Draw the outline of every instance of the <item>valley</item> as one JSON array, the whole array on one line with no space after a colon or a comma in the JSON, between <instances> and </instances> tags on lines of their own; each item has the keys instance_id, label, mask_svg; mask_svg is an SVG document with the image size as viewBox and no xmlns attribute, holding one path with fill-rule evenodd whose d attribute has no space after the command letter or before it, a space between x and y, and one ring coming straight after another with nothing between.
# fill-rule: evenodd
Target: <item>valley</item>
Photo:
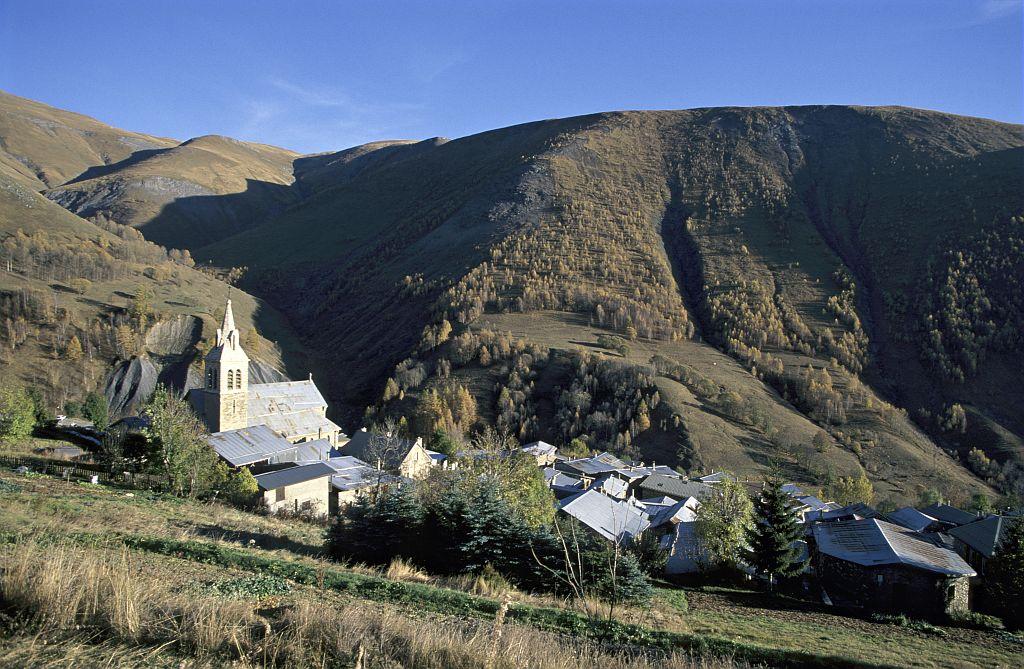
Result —
<instances>
[{"instance_id":1,"label":"valley","mask_svg":"<svg viewBox=\"0 0 1024 669\"><path fill-rule=\"evenodd\" d=\"M1024 141L1020 126L905 108L818 106L609 113L524 124L452 140L381 142L313 157L209 135L180 143L122 131L4 93L0 109L4 194L3 231L60 235L60 244L95 257L103 245L143 244L152 258L117 259L116 278L95 280L80 294L37 258L5 273L0 290L55 295L52 324L39 314L7 367L17 378L59 391L40 361L54 359L125 412L135 404L110 391L110 370L163 356L167 367L194 367L230 287L241 328L258 330L261 366L298 377L312 370L346 432L391 415L416 423L427 393L459 385L471 391L482 423L497 423L522 439L566 443L581 436L590 445L698 473L726 468L751 477L780 466L794 480L811 485L865 471L882 499L902 504L935 489L961 498L1019 492L1024 484L1024 395L1014 380L1024 376L1021 359ZM67 361L52 337L63 317L81 340L100 323L130 325L131 301L143 285L156 312L134 335L144 341L148 327L198 317L202 330L172 353L157 346L129 351L90 338L88 362ZM615 398L611 422L596 430L601 401L594 396L565 414L582 356L634 369L645 402ZM184 388L196 381L180 370L163 377ZM974 448L990 461L978 466Z\"/></svg>"}]
</instances>

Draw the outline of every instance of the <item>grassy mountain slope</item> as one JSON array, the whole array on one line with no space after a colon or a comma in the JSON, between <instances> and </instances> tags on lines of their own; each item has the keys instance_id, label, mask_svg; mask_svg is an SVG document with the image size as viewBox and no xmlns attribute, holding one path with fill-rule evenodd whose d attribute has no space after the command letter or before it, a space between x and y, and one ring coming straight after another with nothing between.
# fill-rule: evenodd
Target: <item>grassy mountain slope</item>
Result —
<instances>
[{"instance_id":1,"label":"grassy mountain slope","mask_svg":"<svg viewBox=\"0 0 1024 669\"><path fill-rule=\"evenodd\" d=\"M102 390L113 365L145 359L161 372L161 381L181 383L199 347L212 336L229 290L226 284L181 262L171 262L165 250L145 240L132 228L101 228L62 209L0 169L0 322L0 373L41 389L53 407L61 408L67 400L79 400L87 391ZM285 350L300 356L302 348L275 310L236 288L231 291L236 319L244 331L256 327L267 339L279 341ZM258 338L256 358L273 367L283 367L278 349L265 339ZM143 324L128 311L135 295L144 290L154 313ZM80 355L70 351L72 337L80 343Z\"/></svg>"},{"instance_id":2,"label":"grassy mountain slope","mask_svg":"<svg viewBox=\"0 0 1024 669\"><path fill-rule=\"evenodd\" d=\"M176 145L178 141L115 129L83 115L61 110L0 91L0 163L23 184L36 190L59 185L78 176L91 167L119 162L136 152L168 148Z\"/></svg>"},{"instance_id":3,"label":"grassy mountain slope","mask_svg":"<svg viewBox=\"0 0 1024 669\"><path fill-rule=\"evenodd\" d=\"M1012 667L1021 650L1011 635L948 626L926 634L917 629L845 615L812 602L735 587L658 588L651 607L616 606L607 619L587 618L572 602L548 596L480 587L488 582L471 576L429 577L398 567L386 570L327 562L322 555L322 527L238 510L217 501L182 500L155 493L103 485L69 485L56 478L19 476L0 471L0 551L5 567L3 584L9 610L37 614L31 625L10 614L0 621L0 661L7 666L230 666L259 657L261 666L351 666L360 648L367 666L472 667L489 663L496 667L659 667L719 669L754 666L823 667ZM500 635L490 633L503 600L510 602ZM649 648L656 651L650 659L638 654Z\"/></svg>"},{"instance_id":4,"label":"grassy mountain slope","mask_svg":"<svg viewBox=\"0 0 1024 669\"><path fill-rule=\"evenodd\" d=\"M298 154L274 147L243 142L220 136L205 136L189 140L175 147L137 153L117 164L93 168L73 180L47 192L47 196L71 211L87 218L99 216L141 229L149 240L169 247L180 248L210 243L266 220L296 200L289 186L293 182L292 165Z\"/></svg>"},{"instance_id":5,"label":"grassy mountain slope","mask_svg":"<svg viewBox=\"0 0 1024 669\"><path fill-rule=\"evenodd\" d=\"M446 318L459 330L498 327L567 354L580 345L594 347L598 333L636 336L628 360L645 363L638 351L691 367L687 384L656 373L662 406L650 413L651 428L631 409L615 417L617 437L607 442L692 468L730 466L750 472L777 460L810 481L864 469L891 497L912 498L925 487L973 492L985 488L933 440L966 455L965 441L943 431L937 416L959 402L991 424L989 433L1020 436L1021 397L1004 391L997 399L986 379L1019 370L1020 337L963 336L962 327L981 329L996 316L1019 320L1020 273L1015 214L1021 212L1022 138L1019 126L898 108L806 107L608 114L530 124L439 144L389 147L389 157L345 174L272 222L197 251L200 257L227 265L249 265L248 286L285 310L334 371L330 393L356 411L381 391L384 365L413 355L394 375L406 397L395 407L413 412L423 370L428 380L453 357L417 341L424 326ZM594 431L558 418L575 365L562 355L546 371L526 370L535 387L520 391L506 417L524 435L558 439ZM987 311L966 305L943 308L941 281L957 244L971 248ZM508 372L464 360L450 375L473 390L485 416L500 415L496 386L507 383ZM955 340L977 359L962 383L950 377L927 344L936 317L944 317L943 343ZM750 379L734 388L748 405L735 407L714 352L729 352ZM822 428L830 435L822 453L810 440ZM719 385L695 397L701 378ZM928 412L911 421L901 407ZM582 319L543 316L544 312L583 315ZM313 302L293 300L295 294L318 294Z\"/></svg>"},{"instance_id":6,"label":"grassy mountain slope","mask_svg":"<svg viewBox=\"0 0 1024 669\"><path fill-rule=\"evenodd\" d=\"M346 427L356 427L365 406L415 417L429 390L464 384L476 399L480 416L526 438L573 439L694 470L725 467L750 472L783 465L795 479L811 482L867 471L885 496L908 500L927 487L967 494L988 489L957 461L1003 489L1024 485L1020 379L1024 308L1021 303L1024 142L1019 126L900 108L799 107L612 113L526 124L451 141L378 142L335 153L301 157L281 150L208 137L92 165L47 196L113 230L110 221L130 223L151 239L186 249L221 267L248 266L244 285L284 313L328 373L322 382Z\"/></svg>"}]
</instances>

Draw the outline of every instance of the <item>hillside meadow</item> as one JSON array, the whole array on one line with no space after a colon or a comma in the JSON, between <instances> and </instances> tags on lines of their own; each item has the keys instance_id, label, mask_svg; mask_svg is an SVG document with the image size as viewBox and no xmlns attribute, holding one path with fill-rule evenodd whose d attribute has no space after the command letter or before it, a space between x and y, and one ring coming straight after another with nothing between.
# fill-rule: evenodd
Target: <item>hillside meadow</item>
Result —
<instances>
[{"instance_id":1,"label":"hillside meadow","mask_svg":"<svg viewBox=\"0 0 1024 669\"><path fill-rule=\"evenodd\" d=\"M5 568L2 580L5 630L0 657L7 665L46 666L62 657L66 666L89 666L99 657L110 657L113 666L130 666L145 657L150 666L350 666L361 656L365 666L539 666L665 667L824 666L1008 667L1020 663L1021 641L1007 634L927 625L905 626L840 616L813 605L740 589L660 586L650 607L620 609L608 620L600 607L587 611L550 597L497 589L478 579L436 578L397 563L383 570L330 562L321 557L322 526L248 513L216 503L185 500L145 491L90 485L3 472L0 529Z\"/></svg>"}]
</instances>

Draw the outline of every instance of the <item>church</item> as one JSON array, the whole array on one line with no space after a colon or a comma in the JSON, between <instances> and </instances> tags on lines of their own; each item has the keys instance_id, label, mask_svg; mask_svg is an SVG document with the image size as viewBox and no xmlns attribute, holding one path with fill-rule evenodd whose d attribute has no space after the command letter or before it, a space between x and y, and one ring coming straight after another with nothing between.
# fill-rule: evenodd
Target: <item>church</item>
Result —
<instances>
[{"instance_id":1,"label":"church","mask_svg":"<svg viewBox=\"0 0 1024 669\"><path fill-rule=\"evenodd\" d=\"M249 384L249 359L242 347L240 333L235 326L230 298L227 303L221 328L217 330L216 344L205 357L204 387L192 389L188 395L189 402L213 436L263 426L291 444L322 440L334 448L345 439L339 426L326 417L327 403L310 376L309 380L254 384Z\"/></svg>"}]
</instances>

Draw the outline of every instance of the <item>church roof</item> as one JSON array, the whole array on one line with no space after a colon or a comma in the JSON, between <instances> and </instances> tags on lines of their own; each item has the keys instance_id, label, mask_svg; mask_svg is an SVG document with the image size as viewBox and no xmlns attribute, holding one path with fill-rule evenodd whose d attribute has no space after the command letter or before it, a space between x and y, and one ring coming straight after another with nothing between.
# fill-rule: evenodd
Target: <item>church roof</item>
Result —
<instances>
[{"instance_id":1,"label":"church roof","mask_svg":"<svg viewBox=\"0 0 1024 669\"><path fill-rule=\"evenodd\" d=\"M264 424L287 437L340 431L340 427L325 417L324 412L328 404L313 381L309 380L262 384L249 384L248 389L248 423L253 424Z\"/></svg>"}]
</instances>

